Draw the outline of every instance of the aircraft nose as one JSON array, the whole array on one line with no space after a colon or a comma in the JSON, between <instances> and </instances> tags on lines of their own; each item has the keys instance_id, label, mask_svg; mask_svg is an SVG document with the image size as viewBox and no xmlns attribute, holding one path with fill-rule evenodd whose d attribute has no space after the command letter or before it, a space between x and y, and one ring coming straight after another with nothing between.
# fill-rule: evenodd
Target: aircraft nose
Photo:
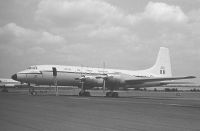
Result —
<instances>
[{"instance_id":1,"label":"aircraft nose","mask_svg":"<svg viewBox=\"0 0 200 131\"><path fill-rule=\"evenodd\" d=\"M15 74L10 77L14 80L17 80L17 74Z\"/></svg>"}]
</instances>

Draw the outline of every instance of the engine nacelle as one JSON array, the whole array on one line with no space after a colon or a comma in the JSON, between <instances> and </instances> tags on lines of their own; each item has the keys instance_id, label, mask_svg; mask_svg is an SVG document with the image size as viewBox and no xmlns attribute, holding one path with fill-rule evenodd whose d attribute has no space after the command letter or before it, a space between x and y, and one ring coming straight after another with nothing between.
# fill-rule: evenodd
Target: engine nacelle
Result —
<instances>
[{"instance_id":1,"label":"engine nacelle","mask_svg":"<svg viewBox=\"0 0 200 131\"><path fill-rule=\"evenodd\" d=\"M83 83L84 81L84 86L89 88L96 87L102 87L103 85L103 79L96 79L96 77L86 77L85 79L84 77Z\"/></svg>"},{"instance_id":2,"label":"engine nacelle","mask_svg":"<svg viewBox=\"0 0 200 131\"><path fill-rule=\"evenodd\" d=\"M125 81L124 77L120 76L121 75L118 75L114 76L110 76L106 78L106 87L107 87L112 90L117 89L120 87L124 86L125 82Z\"/></svg>"}]
</instances>

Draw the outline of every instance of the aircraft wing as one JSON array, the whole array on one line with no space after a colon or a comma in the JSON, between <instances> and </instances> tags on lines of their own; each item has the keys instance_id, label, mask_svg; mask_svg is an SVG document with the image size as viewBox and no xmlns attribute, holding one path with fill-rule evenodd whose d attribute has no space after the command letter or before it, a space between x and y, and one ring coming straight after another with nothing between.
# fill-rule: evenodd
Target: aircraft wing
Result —
<instances>
[{"instance_id":1,"label":"aircraft wing","mask_svg":"<svg viewBox=\"0 0 200 131\"><path fill-rule=\"evenodd\" d=\"M160 82L173 80L188 79L197 78L194 76L187 76L185 77L162 77L148 78L144 77L144 78L139 77L141 78L137 78L125 80L126 83L131 85L132 84L139 84L147 82L159 82L160 80Z\"/></svg>"}]
</instances>

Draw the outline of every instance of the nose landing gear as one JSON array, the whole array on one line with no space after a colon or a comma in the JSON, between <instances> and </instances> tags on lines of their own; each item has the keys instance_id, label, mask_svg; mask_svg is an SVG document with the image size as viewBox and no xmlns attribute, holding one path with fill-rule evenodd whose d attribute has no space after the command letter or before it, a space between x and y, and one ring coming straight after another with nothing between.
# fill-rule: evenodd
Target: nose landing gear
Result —
<instances>
[{"instance_id":1,"label":"nose landing gear","mask_svg":"<svg viewBox=\"0 0 200 131\"><path fill-rule=\"evenodd\" d=\"M34 88L34 87L29 84L31 83L28 83L29 91L29 95L33 95L33 96L37 95L37 93Z\"/></svg>"}]
</instances>

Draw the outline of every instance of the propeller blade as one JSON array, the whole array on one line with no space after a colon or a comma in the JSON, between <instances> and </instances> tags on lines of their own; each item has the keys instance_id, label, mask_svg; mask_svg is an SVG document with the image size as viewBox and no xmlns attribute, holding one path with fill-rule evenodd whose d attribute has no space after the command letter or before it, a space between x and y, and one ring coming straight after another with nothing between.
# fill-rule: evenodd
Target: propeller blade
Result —
<instances>
[{"instance_id":1,"label":"propeller blade","mask_svg":"<svg viewBox=\"0 0 200 131\"><path fill-rule=\"evenodd\" d=\"M106 83L104 78L103 80L103 93L105 93L105 88L106 84L105 86Z\"/></svg>"},{"instance_id":2,"label":"propeller blade","mask_svg":"<svg viewBox=\"0 0 200 131\"><path fill-rule=\"evenodd\" d=\"M83 90L84 82L82 80L81 85L81 90Z\"/></svg>"}]
</instances>

